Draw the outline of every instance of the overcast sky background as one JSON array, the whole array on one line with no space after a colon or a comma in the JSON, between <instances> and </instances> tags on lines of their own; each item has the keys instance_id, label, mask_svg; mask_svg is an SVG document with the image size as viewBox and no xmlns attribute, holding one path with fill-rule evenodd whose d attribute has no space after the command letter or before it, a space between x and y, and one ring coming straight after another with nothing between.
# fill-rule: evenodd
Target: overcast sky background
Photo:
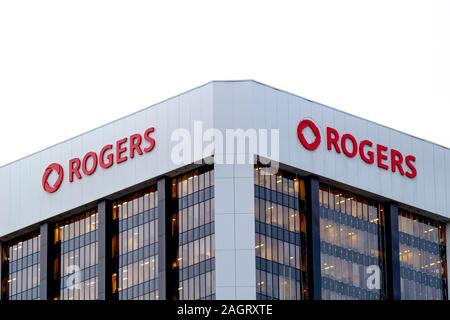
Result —
<instances>
[{"instance_id":1,"label":"overcast sky background","mask_svg":"<svg viewBox=\"0 0 450 320\"><path fill-rule=\"evenodd\" d=\"M16 1L0 1L0 135L2 143L0 151L0 166L212 80L253 79L440 144L450 148L450 1L360 1L243 1L198 1L69 1Z\"/></svg>"}]
</instances>

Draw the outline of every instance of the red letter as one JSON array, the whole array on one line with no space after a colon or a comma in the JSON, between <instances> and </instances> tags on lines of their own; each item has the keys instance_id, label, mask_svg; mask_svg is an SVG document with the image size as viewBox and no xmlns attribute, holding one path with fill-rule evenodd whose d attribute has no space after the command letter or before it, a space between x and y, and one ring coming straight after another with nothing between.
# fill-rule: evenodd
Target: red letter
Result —
<instances>
[{"instance_id":1,"label":"red letter","mask_svg":"<svg viewBox=\"0 0 450 320\"><path fill-rule=\"evenodd\" d=\"M149 144L149 146L145 148L144 147L144 152L148 153L149 152L153 150L156 144L155 138L154 140L150 135L152 133L156 130L154 129L156 128L152 127L148 129L147 129L144 134L144 138Z\"/></svg>"},{"instance_id":2,"label":"red letter","mask_svg":"<svg viewBox=\"0 0 450 320\"><path fill-rule=\"evenodd\" d=\"M74 179L73 175L75 174L76 175L78 179L82 179L82 177L79 171L81 163L80 159L78 158L74 158L70 160L69 161L69 180L71 183L75 180Z\"/></svg>"},{"instance_id":3,"label":"red letter","mask_svg":"<svg viewBox=\"0 0 450 320\"><path fill-rule=\"evenodd\" d=\"M327 146L328 150L331 150L333 145L337 153L341 153L341 151L338 144L339 136L339 134L337 130L333 128L329 127L327 127ZM333 134L333 138L332 136Z\"/></svg>"},{"instance_id":4,"label":"red letter","mask_svg":"<svg viewBox=\"0 0 450 320\"><path fill-rule=\"evenodd\" d=\"M344 134L341 139L341 145L343 153L348 157L351 158L355 157L358 151L357 143L356 140L353 135L349 134ZM346 145L346 140L350 140L352 144L352 148L353 148L352 152L349 152Z\"/></svg>"},{"instance_id":5,"label":"red letter","mask_svg":"<svg viewBox=\"0 0 450 320\"><path fill-rule=\"evenodd\" d=\"M134 159L135 151L140 155L144 154L143 153L140 146L142 142L142 138L140 134L134 134L130 136L130 158Z\"/></svg>"},{"instance_id":6,"label":"red letter","mask_svg":"<svg viewBox=\"0 0 450 320\"><path fill-rule=\"evenodd\" d=\"M98 158L96 153L94 152L89 152L83 157L82 166L82 170L85 175L89 175L93 174L96 170L98 162ZM92 167L89 171L87 168L87 162L89 158L92 158L93 160Z\"/></svg>"},{"instance_id":7,"label":"red letter","mask_svg":"<svg viewBox=\"0 0 450 320\"><path fill-rule=\"evenodd\" d=\"M389 149L385 146L377 144L377 163L378 167L383 169L388 170L389 169L388 165L385 164L384 165L383 160L387 160L388 158L383 152L387 151Z\"/></svg>"},{"instance_id":8,"label":"red letter","mask_svg":"<svg viewBox=\"0 0 450 320\"><path fill-rule=\"evenodd\" d=\"M108 144L101 149L99 159L100 167L104 169L106 169L112 166L114 161L114 158L113 153L108 154L107 157L108 162L105 162L104 156L106 152L107 151L112 149L113 148L112 144Z\"/></svg>"},{"instance_id":9,"label":"red letter","mask_svg":"<svg viewBox=\"0 0 450 320\"><path fill-rule=\"evenodd\" d=\"M368 151L367 153L367 157L366 154L364 152L364 147L367 146L372 147L373 145L374 144L370 141L368 140L364 140L360 143L359 147L359 151L361 159L368 164L373 164L374 162L374 155L373 151Z\"/></svg>"},{"instance_id":10,"label":"red letter","mask_svg":"<svg viewBox=\"0 0 450 320\"><path fill-rule=\"evenodd\" d=\"M127 148L122 146L123 144L127 142L128 138L124 138L119 140L116 142L116 160L117 164L127 161L128 158L125 156L123 156L121 155L127 151Z\"/></svg>"},{"instance_id":11,"label":"red letter","mask_svg":"<svg viewBox=\"0 0 450 320\"><path fill-rule=\"evenodd\" d=\"M399 172L402 176L404 175L404 171L402 166L403 160L403 155L398 151L394 149L391 149L391 168L392 172L396 172L396 168L398 168Z\"/></svg>"},{"instance_id":12,"label":"red letter","mask_svg":"<svg viewBox=\"0 0 450 320\"><path fill-rule=\"evenodd\" d=\"M407 155L405 159L407 165L411 171L412 172L406 172L406 174L405 174L408 178L413 179L417 176L417 171L414 165L414 163L416 160L416 158L412 155Z\"/></svg>"}]
</instances>

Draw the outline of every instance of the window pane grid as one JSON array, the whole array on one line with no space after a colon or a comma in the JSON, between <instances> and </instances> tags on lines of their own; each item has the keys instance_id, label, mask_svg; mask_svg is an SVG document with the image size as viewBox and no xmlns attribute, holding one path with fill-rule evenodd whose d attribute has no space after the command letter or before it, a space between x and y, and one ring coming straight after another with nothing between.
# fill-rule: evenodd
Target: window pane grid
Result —
<instances>
[{"instance_id":1,"label":"window pane grid","mask_svg":"<svg viewBox=\"0 0 450 320\"><path fill-rule=\"evenodd\" d=\"M9 300L39 300L40 270L40 235L37 233L32 233L21 239L7 244L3 249L3 266L7 278L6 293L6 298Z\"/></svg>"},{"instance_id":2,"label":"window pane grid","mask_svg":"<svg viewBox=\"0 0 450 320\"><path fill-rule=\"evenodd\" d=\"M116 201L113 205L113 221L118 227L118 237L113 242L114 257L118 256L118 266L117 273L113 273L113 293L118 295L119 300L155 300L159 299L158 276L158 205L158 193L155 186L148 188Z\"/></svg>"},{"instance_id":3,"label":"window pane grid","mask_svg":"<svg viewBox=\"0 0 450 320\"><path fill-rule=\"evenodd\" d=\"M369 200L352 193L337 189L321 183L319 193L320 215L321 260L322 282L322 300L376 300L385 299L384 280L384 273L383 222L384 207L377 202Z\"/></svg>"},{"instance_id":4,"label":"window pane grid","mask_svg":"<svg viewBox=\"0 0 450 320\"><path fill-rule=\"evenodd\" d=\"M172 218L172 224L173 236L177 238L178 247L176 259L171 267L178 272L178 286L175 298L181 300L206 300L215 299L215 289L214 216L214 179L212 167L205 167L173 179L172 186L172 196L175 212Z\"/></svg>"},{"instance_id":5,"label":"window pane grid","mask_svg":"<svg viewBox=\"0 0 450 320\"><path fill-rule=\"evenodd\" d=\"M261 166L255 166L254 176L255 180L255 187L256 249L256 281L257 299L266 300L278 299L287 300L298 300L307 298L306 267L306 238L305 213L306 209L304 188L304 181L293 175L281 171L276 174L267 173Z\"/></svg>"},{"instance_id":6,"label":"window pane grid","mask_svg":"<svg viewBox=\"0 0 450 320\"><path fill-rule=\"evenodd\" d=\"M56 269L55 274L56 283L59 283L59 289L54 298L60 300L94 300L98 298L98 213L95 209L56 224L55 230L55 243L57 254L55 262Z\"/></svg>"},{"instance_id":7,"label":"window pane grid","mask_svg":"<svg viewBox=\"0 0 450 320\"><path fill-rule=\"evenodd\" d=\"M420 216L404 210L399 210L399 250L401 270L401 297L405 300L445 300L447 296L446 283L446 254L445 225L435 220Z\"/></svg>"}]
</instances>

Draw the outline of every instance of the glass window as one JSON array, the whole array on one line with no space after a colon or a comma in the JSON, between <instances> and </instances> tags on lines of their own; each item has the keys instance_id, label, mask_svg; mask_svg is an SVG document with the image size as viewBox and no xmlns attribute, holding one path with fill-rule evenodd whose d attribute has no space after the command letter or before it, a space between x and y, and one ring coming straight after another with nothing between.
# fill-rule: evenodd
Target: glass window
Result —
<instances>
[{"instance_id":1,"label":"glass window","mask_svg":"<svg viewBox=\"0 0 450 320\"><path fill-rule=\"evenodd\" d=\"M38 232L27 235L21 238L5 244L3 247L2 258L3 256L2 269L4 279L2 279L3 287L2 297L6 300L39 300L40 270L39 256L40 252L40 236Z\"/></svg>"},{"instance_id":2,"label":"glass window","mask_svg":"<svg viewBox=\"0 0 450 320\"><path fill-rule=\"evenodd\" d=\"M94 300L98 298L98 272L97 268L98 254L97 230L98 226L98 214L96 210L92 210L81 214L56 224L55 229L55 242L56 252L60 252L55 258L55 262L54 279L58 289L54 293L53 299L64 300Z\"/></svg>"},{"instance_id":3,"label":"glass window","mask_svg":"<svg viewBox=\"0 0 450 320\"><path fill-rule=\"evenodd\" d=\"M301 261L306 261L305 250L306 241L300 239L306 239L306 231L305 218L306 207L305 202L305 190L304 181L294 175L281 171L275 174L267 173L262 166L256 165L254 170L255 192L256 197L255 202L256 236L255 243L257 277L256 282L257 300L275 299L298 300L307 298L306 271L306 265Z\"/></svg>"},{"instance_id":4,"label":"glass window","mask_svg":"<svg viewBox=\"0 0 450 320\"><path fill-rule=\"evenodd\" d=\"M403 300L447 300L446 279L446 253L445 224L439 222L404 210L399 210L399 236L400 240L399 249L401 273L401 296Z\"/></svg>"},{"instance_id":5,"label":"glass window","mask_svg":"<svg viewBox=\"0 0 450 320\"><path fill-rule=\"evenodd\" d=\"M204 300L215 299L215 282L214 271L215 267L214 240L213 182L213 167L206 166L173 179L172 184L172 205L175 213L172 220L173 236L177 238L178 246L175 260L172 264L173 272L178 273L178 286L169 291L174 299L195 300L199 299Z\"/></svg>"},{"instance_id":6,"label":"glass window","mask_svg":"<svg viewBox=\"0 0 450 320\"><path fill-rule=\"evenodd\" d=\"M113 223L118 230L118 239L113 250L118 252L118 256L114 260L114 265L117 266L112 276L113 286L113 294L117 296L119 300L159 300L158 283L158 244L157 227L158 223L157 202L157 191L155 186L143 190L118 200L113 203Z\"/></svg>"},{"instance_id":7,"label":"glass window","mask_svg":"<svg viewBox=\"0 0 450 320\"><path fill-rule=\"evenodd\" d=\"M320 224L322 280L322 299L369 300L377 300L385 298L384 270L382 226L380 222L383 214L382 206L377 203L348 192L334 188L325 184L320 184Z\"/></svg>"}]
</instances>

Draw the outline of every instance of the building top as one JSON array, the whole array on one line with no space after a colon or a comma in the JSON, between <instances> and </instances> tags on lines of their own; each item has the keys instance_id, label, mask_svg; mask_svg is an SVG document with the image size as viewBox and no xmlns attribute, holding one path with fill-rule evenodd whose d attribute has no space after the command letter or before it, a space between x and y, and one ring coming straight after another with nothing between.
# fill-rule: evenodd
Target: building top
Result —
<instances>
[{"instance_id":1,"label":"building top","mask_svg":"<svg viewBox=\"0 0 450 320\"><path fill-rule=\"evenodd\" d=\"M0 237L39 222L178 169L186 165L174 163L171 155L177 142L170 138L178 129L185 129L193 138L196 134L196 122L201 121L202 131L213 127L223 132L227 129L278 129L280 138L279 161L284 164L406 205L446 218L450 218L450 149L361 118L251 80L236 81L213 81L139 111L0 167L0 201L3 205L0 211ZM193 153L192 162L211 155L212 151L204 154ZM102 156L107 160L110 153L116 156L112 164L103 163L99 160ZM142 150L130 145L131 141L142 143ZM91 172L95 156L98 163L97 169ZM77 175L70 170L78 167ZM120 154L122 146L127 150Z\"/></svg>"},{"instance_id":2,"label":"building top","mask_svg":"<svg viewBox=\"0 0 450 320\"><path fill-rule=\"evenodd\" d=\"M384 127L388 129L394 130L402 134L408 135L414 138L430 143L448 150L450 150L450 148L423 138L418 137L414 135L379 123L347 112L334 107L329 106L304 97L294 93L274 87L270 85L251 79L244 79L240 80L213 80L204 84L198 86L194 88L166 99L144 108L136 111L132 113L111 121L99 126L57 143L43 149L7 163L0 166L0 169L20 160L51 148L57 145L76 138L95 130L111 124L115 122L120 121L126 118L165 102L165 101L176 98L180 96L202 87L210 85L214 83L227 83L246 82L250 82L276 90L282 92L286 94L292 95L323 107L331 109L341 113L349 115L353 117L368 121L376 125Z\"/></svg>"}]
</instances>

